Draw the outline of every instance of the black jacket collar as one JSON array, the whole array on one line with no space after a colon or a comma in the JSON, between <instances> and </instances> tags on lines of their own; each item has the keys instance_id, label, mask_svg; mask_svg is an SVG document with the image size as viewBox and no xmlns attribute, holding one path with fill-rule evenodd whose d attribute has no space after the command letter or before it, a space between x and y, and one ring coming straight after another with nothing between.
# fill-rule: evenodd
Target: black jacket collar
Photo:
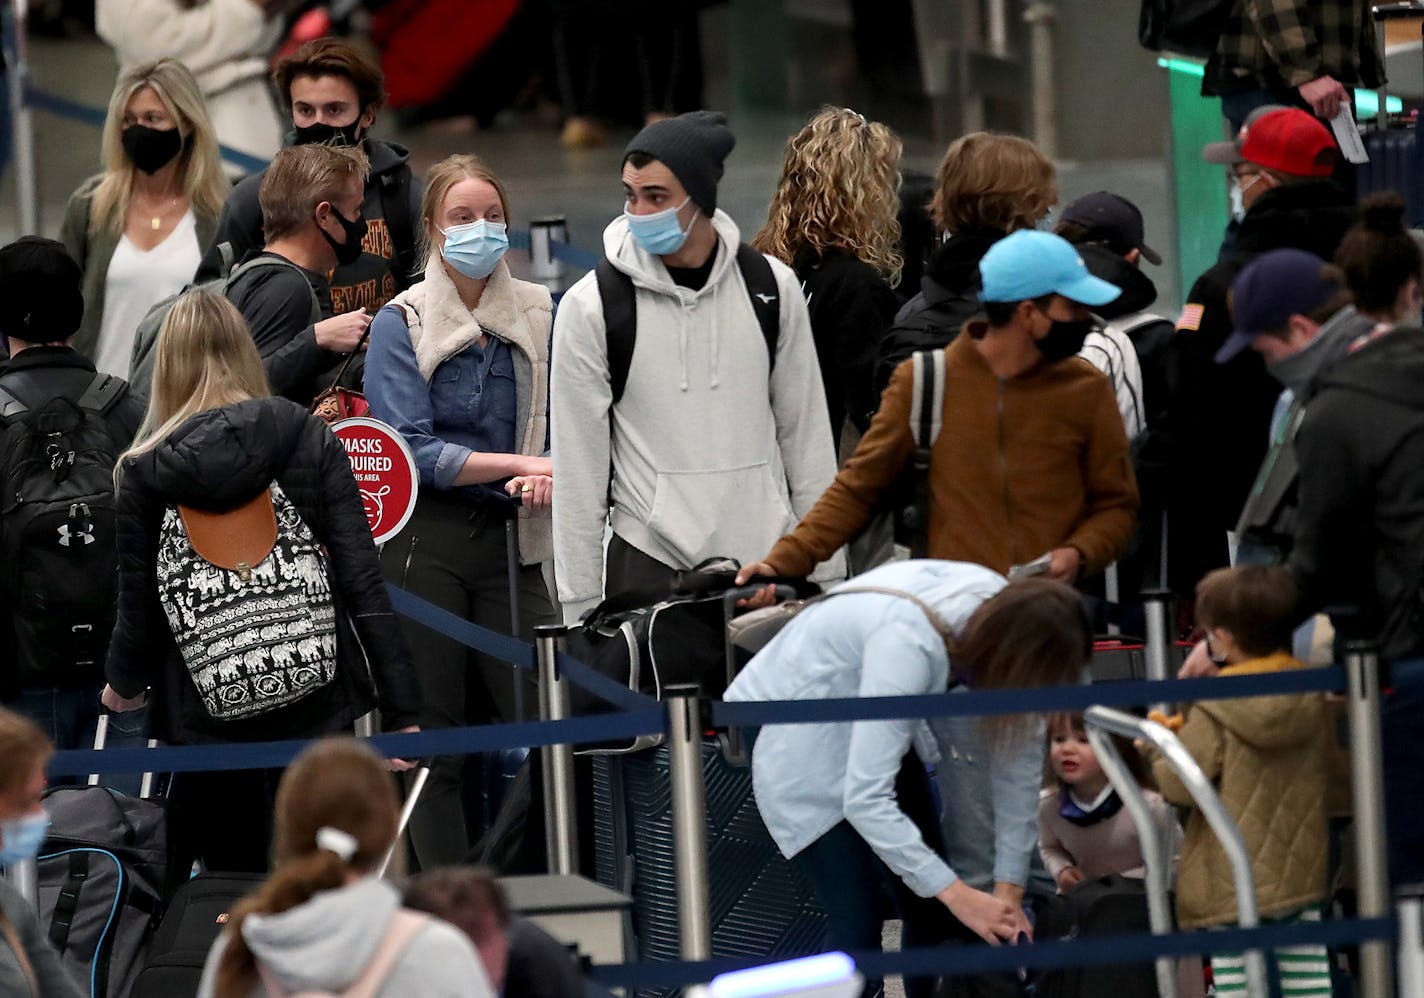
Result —
<instances>
[{"instance_id":1,"label":"black jacket collar","mask_svg":"<svg viewBox=\"0 0 1424 998\"><path fill-rule=\"evenodd\" d=\"M46 346L30 347L0 363L0 377L11 373L49 368L59 368L76 369L94 372L96 369L90 360L69 346Z\"/></svg>"}]
</instances>

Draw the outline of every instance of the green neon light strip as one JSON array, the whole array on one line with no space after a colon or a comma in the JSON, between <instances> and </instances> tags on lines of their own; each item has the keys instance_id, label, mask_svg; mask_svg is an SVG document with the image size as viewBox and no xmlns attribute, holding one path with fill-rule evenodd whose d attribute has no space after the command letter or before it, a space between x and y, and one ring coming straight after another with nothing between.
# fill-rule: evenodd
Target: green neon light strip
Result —
<instances>
[{"instance_id":1,"label":"green neon light strip","mask_svg":"<svg viewBox=\"0 0 1424 998\"><path fill-rule=\"evenodd\" d=\"M1157 60L1157 66L1176 72L1200 78L1204 76L1204 66L1200 63L1182 58L1162 57ZM1361 118L1367 118L1378 114L1378 96L1375 91L1358 89L1355 92L1356 109ZM1403 101L1397 97L1387 97L1387 108L1390 113L1403 113Z\"/></svg>"}]
</instances>

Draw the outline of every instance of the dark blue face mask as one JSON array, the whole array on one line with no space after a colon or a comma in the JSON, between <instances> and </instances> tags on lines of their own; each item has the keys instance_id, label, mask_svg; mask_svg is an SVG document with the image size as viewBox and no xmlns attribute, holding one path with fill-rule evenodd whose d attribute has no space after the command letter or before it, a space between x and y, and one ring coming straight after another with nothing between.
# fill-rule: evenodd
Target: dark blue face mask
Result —
<instances>
[{"instance_id":1,"label":"dark blue face mask","mask_svg":"<svg viewBox=\"0 0 1424 998\"><path fill-rule=\"evenodd\" d=\"M1070 822L1081 827L1089 827L1110 818L1119 812L1123 806L1122 801L1115 789L1101 803L1091 811L1086 811L1073 800L1068 787L1064 786L1061 791L1060 798L1059 815Z\"/></svg>"}]
</instances>

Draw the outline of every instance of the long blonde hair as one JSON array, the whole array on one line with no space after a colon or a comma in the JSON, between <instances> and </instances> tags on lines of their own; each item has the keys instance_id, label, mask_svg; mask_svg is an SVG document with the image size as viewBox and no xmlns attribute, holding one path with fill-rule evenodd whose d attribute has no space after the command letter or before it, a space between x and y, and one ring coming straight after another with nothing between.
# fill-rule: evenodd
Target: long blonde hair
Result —
<instances>
[{"instance_id":1,"label":"long blonde hair","mask_svg":"<svg viewBox=\"0 0 1424 998\"><path fill-rule=\"evenodd\" d=\"M309 901L317 892L342 887L349 869L363 874L374 870L397 835L399 806L394 786L382 760L368 745L350 737L327 737L306 748L283 774L276 797L273 845L274 872L235 909L225 930L227 944L217 967L214 994L220 998L242 998L250 993L258 978L255 958L242 935L242 925L251 914L271 915L281 913ZM348 861L317 845L317 832L323 828L333 828L354 838L357 848Z\"/></svg>"},{"instance_id":2,"label":"long blonde hair","mask_svg":"<svg viewBox=\"0 0 1424 998\"><path fill-rule=\"evenodd\" d=\"M428 229L431 224L438 225L441 207L451 188L467 178L489 183L495 190L500 200L506 226L511 222L506 191L498 177L478 156L471 154L454 154L434 164L427 173L421 207L421 216L424 223L418 235L427 269L436 255L428 235Z\"/></svg>"},{"instance_id":3,"label":"long blonde hair","mask_svg":"<svg viewBox=\"0 0 1424 998\"><path fill-rule=\"evenodd\" d=\"M154 346L155 360L149 406L133 446L122 455L116 466L116 482L125 462L154 448L187 419L198 413L234 403L271 395L268 379L246 321L221 292L198 287L181 294L166 313Z\"/></svg>"},{"instance_id":4,"label":"long blonde hair","mask_svg":"<svg viewBox=\"0 0 1424 998\"><path fill-rule=\"evenodd\" d=\"M904 261L899 251L900 227L898 222L901 142L891 129L848 109L823 108L788 142L779 183L769 208L767 222L753 240L754 247L791 265L803 252L845 251L878 270L892 286L898 285Z\"/></svg>"},{"instance_id":5,"label":"long blonde hair","mask_svg":"<svg viewBox=\"0 0 1424 998\"><path fill-rule=\"evenodd\" d=\"M132 97L146 87L152 89L185 136L184 149L180 152L178 169L186 196L195 211L217 217L230 187L222 169L218 141L200 89L190 70L176 59L165 58L136 66L119 77L111 97L100 143L105 172L93 195L89 223L90 234L123 232L133 188L134 166L122 147L123 116Z\"/></svg>"}]
</instances>

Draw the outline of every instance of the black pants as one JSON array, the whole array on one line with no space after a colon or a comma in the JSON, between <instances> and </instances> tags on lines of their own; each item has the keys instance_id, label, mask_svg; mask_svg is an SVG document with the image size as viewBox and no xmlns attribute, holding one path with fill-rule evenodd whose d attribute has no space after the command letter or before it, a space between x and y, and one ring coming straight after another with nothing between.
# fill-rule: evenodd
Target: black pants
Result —
<instances>
[{"instance_id":1,"label":"black pants","mask_svg":"<svg viewBox=\"0 0 1424 998\"><path fill-rule=\"evenodd\" d=\"M959 922L937 898L919 898L888 868L847 821L842 821L792 860L808 879L828 911L827 948L851 951L880 949L888 896L903 924L902 945L906 950L945 942L983 944L977 935ZM925 768L913 751L905 757L895 787L899 807L912 820L931 849L943 856L943 842ZM1022 994L1015 976L1002 974L947 980L941 994L961 998L995 998ZM910 978L905 981L906 998L928 998L935 991L935 978ZM881 982L868 979L865 993L874 994Z\"/></svg>"},{"instance_id":2,"label":"black pants","mask_svg":"<svg viewBox=\"0 0 1424 998\"><path fill-rule=\"evenodd\" d=\"M381 552L385 577L429 602L489 629L509 634L512 625L505 523L482 506L473 506L447 494L430 491L423 493L407 530ZM419 722L424 729L516 720L516 682L521 688L525 719L537 716L537 682L532 670L515 671L511 665L472 651L412 621L401 621L421 688L422 704ZM416 860L421 868L465 862L470 846L462 782L465 760L462 756L441 756L432 761L431 774L411 821L410 834ZM516 567L520 616L519 637L531 639L533 626L557 621L539 566Z\"/></svg>"},{"instance_id":3,"label":"black pants","mask_svg":"<svg viewBox=\"0 0 1424 998\"><path fill-rule=\"evenodd\" d=\"M187 879L194 860L201 860L205 868L214 871L264 873L269 869L276 791L283 769L178 773L173 775L167 795L170 864L168 874L170 892Z\"/></svg>"}]
</instances>

